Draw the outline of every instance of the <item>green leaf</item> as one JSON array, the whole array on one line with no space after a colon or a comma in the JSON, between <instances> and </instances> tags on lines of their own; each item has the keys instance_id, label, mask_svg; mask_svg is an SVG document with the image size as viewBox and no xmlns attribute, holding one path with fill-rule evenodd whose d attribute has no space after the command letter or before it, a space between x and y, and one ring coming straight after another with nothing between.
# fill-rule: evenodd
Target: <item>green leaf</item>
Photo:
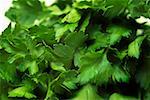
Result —
<instances>
[{"instance_id":1,"label":"green leaf","mask_svg":"<svg viewBox=\"0 0 150 100\"><path fill-rule=\"evenodd\" d=\"M106 4L105 0L75 0L77 1L73 3L73 7L80 9L88 9L89 8L90 9L91 8L95 10L104 10L104 11L108 8L104 7L106 6Z\"/></svg>"},{"instance_id":2,"label":"green leaf","mask_svg":"<svg viewBox=\"0 0 150 100\"><path fill-rule=\"evenodd\" d=\"M131 17L136 18L141 17L139 16L144 16L148 18L150 18L150 13L149 15L150 9L149 5L150 6L149 0L132 0L128 6L128 10Z\"/></svg>"},{"instance_id":3,"label":"green leaf","mask_svg":"<svg viewBox=\"0 0 150 100\"><path fill-rule=\"evenodd\" d=\"M112 25L107 28L107 32L111 33L110 34L110 45L113 45L120 41L122 37L129 37L131 30L123 26L117 25Z\"/></svg>"},{"instance_id":4,"label":"green leaf","mask_svg":"<svg viewBox=\"0 0 150 100\"><path fill-rule=\"evenodd\" d=\"M90 50L94 50L99 49L103 47L107 47L109 44L109 39L107 34L103 33L98 30L95 29L92 33L94 33L89 35L91 36L89 36L91 40L95 40L93 44L89 46L88 50L89 49Z\"/></svg>"},{"instance_id":5,"label":"green leaf","mask_svg":"<svg viewBox=\"0 0 150 100\"><path fill-rule=\"evenodd\" d=\"M4 38L3 38L0 40L2 48L4 48L6 52L10 53L14 53L15 52L14 48L11 44L10 41L9 41Z\"/></svg>"},{"instance_id":6,"label":"green leaf","mask_svg":"<svg viewBox=\"0 0 150 100\"><path fill-rule=\"evenodd\" d=\"M54 70L62 72L66 71L67 70L63 67L64 65L65 64L54 62L51 63L51 68Z\"/></svg>"},{"instance_id":7,"label":"green leaf","mask_svg":"<svg viewBox=\"0 0 150 100\"><path fill-rule=\"evenodd\" d=\"M53 28L49 28L49 27L42 25L38 25L40 26L35 26L30 28L29 31L31 35L32 38L33 36L34 40L37 40L39 42L45 41L48 45L52 44L56 42L55 39L55 32Z\"/></svg>"},{"instance_id":8,"label":"green leaf","mask_svg":"<svg viewBox=\"0 0 150 100\"><path fill-rule=\"evenodd\" d=\"M91 14L87 15L87 16L83 22L81 26L80 31L85 32L87 26L88 26L91 16Z\"/></svg>"},{"instance_id":9,"label":"green leaf","mask_svg":"<svg viewBox=\"0 0 150 100\"><path fill-rule=\"evenodd\" d=\"M98 95L96 90L94 86L87 84L89 85L85 85L77 94L72 100L103 100L103 98Z\"/></svg>"},{"instance_id":10,"label":"green leaf","mask_svg":"<svg viewBox=\"0 0 150 100\"><path fill-rule=\"evenodd\" d=\"M71 8L68 4L65 9L61 10L58 6L54 5L49 8L50 12L51 10L51 15L55 15L58 16L63 14L67 14L71 9Z\"/></svg>"},{"instance_id":11,"label":"green leaf","mask_svg":"<svg viewBox=\"0 0 150 100\"><path fill-rule=\"evenodd\" d=\"M121 94L115 93L114 93L110 96L109 100L117 100L115 99L120 100L136 100L138 99L130 96L125 96Z\"/></svg>"},{"instance_id":12,"label":"green leaf","mask_svg":"<svg viewBox=\"0 0 150 100\"><path fill-rule=\"evenodd\" d=\"M123 60L128 53L128 50L123 50L119 52L117 52L117 57L122 60Z\"/></svg>"},{"instance_id":13,"label":"green leaf","mask_svg":"<svg viewBox=\"0 0 150 100\"><path fill-rule=\"evenodd\" d=\"M45 100L49 100L50 99L54 100L58 100L58 99L55 95L51 88L51 82L49 80L48 84L47 93L45 98L43 99Z\"/></svg>"},{"instance_id":14,"label":"green leaf","mask_svg":"<svg viewBox=\"0 0 150 100\"><path fill-rule=\"evenodd\" d=\"M72 92L68 89L73 88L74 85L76 88L76 78L77 72L74 70L69 70L67 71L66 71L62 73L61 73L52 81L51 88L53 91L54 92L60 94L66 93L64 92L67 91L70 93Z\"/></svg>"},{"instance_id":15,"label":"green leaf","mask_svg":"<svg viewBox=\"0 0 150 100\"><path fill-rule=\"evenodd\" d=\"M112 18L118 16L123 13L124 13L126 8L127 8L129 0L120 0L122 1L118 0L107 0L106 3L106 7L109 8L105 11L104 15L107 17Z\"/></svg>"},{"instance_id":16,"label":"green leaf","mask_svg":"<svg viewBox=\"0 0 150 100\"><path fill-rule=\"evenodd\" d=\"M72 9L69 14L66 15L62 20L63 24L65 22L71 23L75 23L79 21L81 17L80 13L75 9Z\"/></svg>"},{"instance_id":17,"label":"green leaf","mask_svg":"<svg viewBox=\"0 0 150 100\"><path fill-rule=\"evenodd\" d=\"M26 55L22 53L18 53L8 59L8 62L11 63L12 63L16 60L20 58L24 58L25 56Z\"/></svg>"},{"instance_id":18,"label":"green leaf","mask_svg":"<svg viewBox=\"0 0 150 100\"><path fill-rule=\"evenodd\" d=\"M74 80L68 80L70 81L65 81L64 80L63 85L72 90L73 89L77 89L77 87Z\"/></svg>"},{"instance_id":19,"label":"green leaf","mask_svg":"<svg viewBox=\"0 0 150 100\"><path fill-rule=\"evenodd\" d=\"M54 45L54 50L55 54L59 56L60 57L71 59L73 54L73 52L74 50L70 47L67 45L58 44Z\"/></svg>"},{"instance_id":20,"label":"green leaf","mask_svg":"<svg viewBox=\"0 0 150 100\"><path fill-rule=\"evenodd\" d=\"M31 75L36 74L39 70L38 65L36 61L31 61L33 62L28 63L28 66L27 64L29 72Z\"/></svg>"},{"instance_id":21,"label":"green leaf","mask_svg":"<svg viewBox=\"0 0 150 100\"><path fill-rule=\"evenodd\" d=\"M0 78L1 78L7 81L12 81L12 82L16 80L16 69L14 64L10 64L6 62L4 63L0 63Z\"/></svg>"},{"instance_id":22,"label":"green leaf","mask_svg":"<svg viewBox=\"0 0 150 100\"><path fill-rule=\"evenodd\" d=\"M92 8L92 3L87 1L81 1L79 2L75 2L73 3L73 7L80 9L83 9Z\"/></svg>"},{"instance_id":23,"label":"green leaf","mask_svg":"<svg viewBox=\"0 0 150 100\"><path fill-rule=\"evenodd\" d=\"M6 12L6 16L10 19L10 25L4 30L0 36L0 100L15 99L30 99L49 100L68 99L72 98L76 100L103 100L107 99L114 100L122 99L123 100L136 100L141 98L144 99L149 99L150 83L149 52L150 38L149 31L150 27L147 25L148 21L146 23L138 23L136 18L143 16L147 19L150 18L150 0L58 0L50 6L46 6L44 0L14 0L10 9ZM131 88L121 89L122 82L126 86L130 86L135 85L131 92ZM117 93L128 93L128 95L134 95L134 97L126 96ZM119 92L111 95L114 91ZM111 85L114 87L110 89Z\"/></svg>"},{"instance_id":24,"label":"green leaf","mask_svg":"<svg viewBox=\"0 0 150 100\"><path fill-rule=\"evenodd\" d=\"M35 84L32 80L28 79L26 79L21 82L23 83L20 83L19 87L15 88L16 89L11 89L8 93L8 97L24 97L28 99L35 98L37 97L33 94L32 94L34 87L35 89Z\"/></svg>"},{"instance_id":25,"label":"green leaf","mask_svg":"<svg viewBox=\"0 0 150 100\"><path fill-rule=\"evenodd\" d=\"M75 49L82 45L86 39L87 38L87 34L86 36L83 32L75 32L68 34L65 39L64 41L66 45L70 46L71 48Z\"/></svg>"},{"instance_id":26,"label":"green leaf","mask_svg":"<svg viewBox=\"0 0 150 100\"><path fill-rule=\"evenodd\" d=\"M46 90L47 88L47 82L48 80L52 80L52 75L51 75L47 73L39 73L35 75L34 74L33 78L32 78L35 83L41 85L43 90Z\"/></svg>"},{"instance_id":27,"label":"green leaf","mask_svg":"<svg viewBox=\"0 0 150 100\"><path fill-rule=\"evenodd\" d=\"M60 44L56 44L55 46L54 44L54 51L55 57L54 61L56 62L60 62L64 64L65 68L66 67L70 65L73 58L73 56L74 50L69 46Z\"/></svg>"},{"instance_id":28,"label":"green leaf","mask_svg":"<svg viewBox=\"0 0 150 100\"><path fill-rule=\"evenodd\" d=\"M140 47L142 43L143 39L144 41L145 36L139 36L141 37L137 37L133 42L129 44L128 49L128 54L130 57L134 57L138 59L140 55Z\"/></svg>"},{"instance_id":29,"label":"green leaf","mask_svg":"<svg viewBox=\"0 0 150 100\"><path fill-rule=\"evenodd\" d=\"M23 26L28 27L33 26L35 24L35 20L38 19L38 18L40 15L42 11L42 7L39 1L37 0L25 0L27 1L23 0L17 0L13 2L13 6L6 12L6 16L12 20L13 21L18 23Z\"/></svg>"},{"instance_id":30,"label":"green leaf","mask_svg":"<svg viewBox=\"0 0 150 100\"><path fill-rule=\"evenodd\" d=\"M30 75L36 74L39 70L38 65L36 61L29 61L26 59L24 60L23 61L23 62L18 65L20 66L16 67L22 72L23 72L28 69Z\"/></svg>"},{"instance_id":31,"label":"green leaf","mask_svg":"<svg viewBox=\"0 0 150 100\"><path fill-rule=\"evenodd\" d=\"M2 46L0 44L0 49L2 49Z\"/></svg>"},{"instance_id":32,"label":"green leaf","mask_svg":"<svg viewBox=\"0 0 150 100\"><path fill-rule=\"evenodd\" d=\"M1 86L0 91L0 99L3 100L9 100L8 97L8 88L7 87L9 86L7 81L4 80L0 78L0 88Z\"/></svg>"},{"instance_id":33,"label":"green leaf","mask_svg":"<svg viewBox=\"0 0 150 100\"><path fill-rule=\"evenodd\" d=\"M81 50L81 48L75 52L74 57L74 63L75 67L80 67L82 63L81 61L81 57L85 54L85 49L82 48Z\"/></svg>"},{"instance_id":34,"label":"green leaf","mask_svg":"<svg viewBox=\"0 0 150 100\"><path fill-rule=\"evenodd\" d=\"M107 59L106 54L103 54L103 51L98 51L100 52L87 53L81 58L81 62L80 71L79 69L80 74L78 76L78 80L80 84L84 84L87 83L92 80L93 81L97 83L100 82L107 82L111 75L112 68L111 65ZM101 76L105 76L105 78L103 77Z\"/></svg>"},{"instance_id":35,"label":"green leaf","mask_svg":"<svg viewBox=\"0 0 150 100\"><path fill-rule=\"evenodd\" d=\"M56 39L58 43L62 37L65 33L66 31L70 31L73 32L76 28L78 25L78 23L69 23L71 24L61 25L57 25L56 23L55 28L56 33L55 36L55 41Z\"/></svg>"},{"instance_id":36,"label":"green leaf","mask_svg":"<svg viewBox=\"0 0 150 100\"><path fill-rule=\"evenodd\" d=\"M23 72L28 69L28 64L29 62L25 60L26 61L24 61L17 66L17 69L22 72Z\"/></svg>"},{"instance_id":37,"label":"green leaf","mask_svg":"<svg viewBox=\"0 0 150 100\"><path fill-rule=\"evenodd\" d=\"M36 98L36 96L34 94L30 93L30 91L28 87L24 86L16 88L8 93L9 94L8 97L24 97L29 99Z\"/></svg>"},{"instance_id":38,"label":"green leaf","mask_svg":"<svg viewBox=\"0 0 150 100\"><path fill-rule=\"evenodd\" d=\"M112 67L114 68L113 71L112 78L114 81L121 82L127 82L125 83L129 82L130 76L130 74L126 71L122 69L118 66L117 65Z\"/></svg>"}]
</instances>

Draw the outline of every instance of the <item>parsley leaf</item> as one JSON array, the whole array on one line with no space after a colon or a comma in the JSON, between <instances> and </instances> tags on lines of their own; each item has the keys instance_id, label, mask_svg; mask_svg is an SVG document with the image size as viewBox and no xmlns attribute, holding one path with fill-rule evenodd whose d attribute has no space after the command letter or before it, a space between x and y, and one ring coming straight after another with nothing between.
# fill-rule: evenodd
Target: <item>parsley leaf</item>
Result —
<instances>
[{"instance_id":1,"label":"parsley leaf","mask_svg":"<svg viewBox=\"0 0 150 100\"><path fill-rule=\"evenodd\" d=\"M5 14L11 21L8 27L4 30L0 36L0 100L16 99L14 100L23 99L54 100L70 99L79 100L102 100L107 99L114 100L118 99L123 100L134 100L141 99L145 100L150 98L150 83L149 74L150 70L149 65L150 60L149 58L150 38L148 20L150 17L150 0L57 0L48 7L45 0L13 0L12 6L10 8ZM137 17L146 18L146 22L139 23Z\"/></svg>"}]
</instances>

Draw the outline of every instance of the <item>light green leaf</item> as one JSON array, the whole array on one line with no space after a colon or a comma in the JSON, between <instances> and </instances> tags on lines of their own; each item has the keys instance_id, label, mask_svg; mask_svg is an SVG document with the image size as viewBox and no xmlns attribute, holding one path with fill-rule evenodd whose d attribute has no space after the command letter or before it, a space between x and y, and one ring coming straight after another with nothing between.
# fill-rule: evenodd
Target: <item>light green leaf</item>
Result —
<instances>
[{"instance_id":1,"label":"light green leaf","mask_svg":"<svg viewBox=\"0 0 150 100\"><path fill-rule=\"evenodd\" d=\"M77 67L81 67L82 61L81 63L81 58L85 53L85 49L80 49L76 51L74 55L74 65Z\"/></svg>"},{"instance_id":2,"label":"light green leaf","mask_svg":"<svg viewBox=\"0 0 150 100\"><path fill-rule=\"evenodd\" d=\"M69 23L71 24L61 25L55 25L55 30L56 32L55 37L55 41L56 39L58 43L59 42L61 38L65 33L66 31L70 31L73 32L78 25L78 23Z\"/></svg>"},{"instance_id":3,"label":"light green leaf","mask_svg":"<svg viewBox=\"0 0 150 100\"><path fill-rule=\"evenodd\" d=\"M69 14L66 15L62 20L63 24L65 22L71 23L75 23L79 21L81 17L80 13L75 9L72 9Z\"/></svg>"},{"instance_id":4,"label":"light green leaf","mask_svg":"<svg viewBox=\"0 0 150 100\"><path fill-rule=\"evenodd\" d=\"M13 90L12 90L7 94L9 94L8 97L24 97L29 99L33 98L37 98L36 97L34 94L30 93L30 91L28 87L24 86L20 87L19 87Z\"/></svg>"},{"instance_id":5,"label":"light green leaf","mask_svg":"<svg viewBox=\"0 0 150 100\"><path fill-rule=\"evenodd\" d=\"M71 31L72 32L74 32L76 28L78 25L78 23L69 23L71 24L67 24L66 23L65 28Z\"/></svg>"},{"instance_id":6,"label":"light green leaf","mask_svg":"<svg viewBox=\"0 0 150 100\"><path fill-rule=\"evenodd\" d=\"M8 40L4 39L2 39L0 40L2 48L4 48L6 52L10 53L14 53L15 52L14 47L10 44Z\"/></svg>"},{"instance_id":7,"label":"light green leaf","mask_svg":"<svg viewBox=\"0 0 150 100\"><path fill-rule=\"evenodd\" d=\"M106 4L105 0L75 0L77 1L73 3L73 7L80 9L86 9L90 8L94 9L99 10L101 9L105 11L107 9L106 6L105 8Z\"/></svg>"},{"instance_id":8,"label":"light green leaf","mask_svg":"<svg viewBox=\"0 0 150 100\"><path fill-rule=\"evenodd\" d=\"M81 26L80 31L85 32L87 26L88 26L91 16L91 14L88 14L84 21L83 22Z\"/></svg>"},{"instance_id":9,"label":"light green leaf","mask_svg":"<svg viewBox=\"0 0 150 100\"><path fill-rule=\"evenodd\" d=\"M67 14L71 9L71 8L68 4L65 9L61 10L58 6L54 5L49 8L50 12L51 10L51 15L55 15L58 16L63 14Z\"/></svg>"},{"instance_id":10,"label":"light green leaf","mask_svg":"<svg viewBox=\"0 0 150 100\"><path fill-rule=\"evenodd\" d=\"M72 99L70 100L103 100L103 98L98 95L94 86L87 84L89 85L86 85L78 92L76 96Z\"/></svg>"},{"instance_id":11,"label":"light green leaf","mask_svg":"<svg viewBox=\"0 0 150 100\"><path fill-rule=\"evenodd\" d=\"M51 63L51 68L54 70L62 72L66 71L67 70L63 67L64 65L65 64L54 62Z\"/></svg>"},{"instance_id":12,"label":"light green leaf","mask_svg":"<svg viewBox=\"0 0 150 100\"><path fill-rule=\"evenodd\" d=\"M38 65L36 61L31 61L23 60L22 64L21 62L20 64L17 68L22 72L23 72L28 69L30 75L36 74L39 70Z\"/></svg>"},{"instance_id":13,"label":"light green leaf","mask_svg":"<svg viewBox=\"0 0 150 100\"><path fill-rule=\"evenodd\" d=\"M123 60L128 53L128 50L123 50L119 52L117 52L117 57L122 60Z\"/></svg>"},{"instance_id":14,"label":"light green leaf","mask_svg":"<svg viewBox=\"0 0 150 100\"><path fill-rule=\"evenodd\" d=\"M64 80L63 85L70 89L76 89L77 87L74 81L65 81Z\"/></svg>"},{"instance_id":15,"label":"light green leaf","mask_svg":"<svg viewBox=\"0 0 150 100\"><path fill-rule=\"evenodd\" d=\"M118 66L116 65L117 66L113 66L113 71L112 78L114 81L121 82L129 82L129 80L130 76L128 72L122 69Z\"/></svg>"},{"instance_id":16,"label":"light green leaf","mask_svg":"<svg viewBox=\"0 0 150 100\"><path fill-rule=\"evenodd\" d=\"M2 46L0 44L0 49L2 49Z\"/></svg>"},{"instance_id":17,"label":"light green leaf","mask_svg":"<svg viewBox=\"0 0 150 100\"><path fill-rule=\"evenodd\" d=\"M139 99L129 96L125 96L121 94L115 93L114 93L110 96L109 100L137 100Z\"/></svg>"},{"instance_id":18,"label":"light green leaf","mask_svg":"<svg viewBox=\"0 0 150 100\"><path fill-rule=\"evenodd\" d=\"M110 45L113 45L121 40L122 37L129 37L131 30L123 26L116 25L112 25L107 28L107 32L111 33L110 34Z\"/></svg>"},{"instance_id":19,"label":"light green leaf","mask_svg":"<svg viewBox=\"0 0 150 100\"><path fill-rule=\"evenodd\" d=\"M128 49L128 54L130 57L134 57L138 59L140 55L140 47L142 43L143 39L144 41L145 36L139 36L141 37L137 37L133 42L129 44Z\"/></svg>"},{"instance_id":20,"label":"light green leaf","mask_svg":"<svg viewBox=\"0 0 150 100\"><path fill-rule=\"evenodd\" d=\"M36 61L31 61L33 62L28 63L28 69L30 74L32 75L38 72L39 70L38 66Z\"/></svg>"}]
</instances>

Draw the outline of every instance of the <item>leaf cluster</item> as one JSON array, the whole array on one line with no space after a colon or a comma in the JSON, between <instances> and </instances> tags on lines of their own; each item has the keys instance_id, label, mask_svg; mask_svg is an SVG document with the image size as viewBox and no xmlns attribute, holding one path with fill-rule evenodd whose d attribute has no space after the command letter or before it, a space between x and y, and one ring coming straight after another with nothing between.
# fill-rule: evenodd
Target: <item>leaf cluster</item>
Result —
<instances>
[{"instance_id":1,"label":"leaf cluster","mask_svg":"<svg viewBox=\"0 0 150 100\"><path fill-rule=\"evenodd\" d=\"M50 6L46 6L42 0L14 0L13 5L6 13L6 15L11 21L10 25L5 29L0 37L0 99L3 100L19 99L46 100L59 100L63 99L80 100L102 100L106 99L113 100L149 100L150 98L150 43L150 26L145 25L144 23L140 24L135 21L141 16L143 16L150 19L150 0L58 0Z\"/></svg>"}]
</instances>

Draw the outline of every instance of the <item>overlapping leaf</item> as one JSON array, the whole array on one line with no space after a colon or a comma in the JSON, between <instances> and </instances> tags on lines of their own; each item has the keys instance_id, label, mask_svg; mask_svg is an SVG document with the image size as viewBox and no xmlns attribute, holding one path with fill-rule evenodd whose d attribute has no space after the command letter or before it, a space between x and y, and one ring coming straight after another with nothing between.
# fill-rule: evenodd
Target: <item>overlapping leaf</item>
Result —
<instances>
[{"instance_id":1,"label":"overlapping leaf","mask_svg":"<svg viewBox=\"0 0 150 100\"><path fill-rule=\"evenodd\" d=\"M44 5L43 0L14 0L11 8L6 12L6 16L12 21L10 25L5 30L0 37L0 88L0 99L4 100L11 99L29 99L52 100L67 99L71 98L75 100L100 100L107 99L114 100L118 99L123 100L149 99L149 95L150 83L149 78L150 74L149 61L150 63L149 54L149 47L150 38L149 31L150 27L147 25L137 23L135 18L142 16L149 18L150 16L150 0L58 0L50 6ZM119 93L131 93L131 95L138 97L126 96ZM124 86L130 86L134 83L134 88L130 89L128 88L124 89ZM138 30L142 30L141 34L136 34ZM114 93L111 96L110 93Z\"/></svg>"}]
</instances>

